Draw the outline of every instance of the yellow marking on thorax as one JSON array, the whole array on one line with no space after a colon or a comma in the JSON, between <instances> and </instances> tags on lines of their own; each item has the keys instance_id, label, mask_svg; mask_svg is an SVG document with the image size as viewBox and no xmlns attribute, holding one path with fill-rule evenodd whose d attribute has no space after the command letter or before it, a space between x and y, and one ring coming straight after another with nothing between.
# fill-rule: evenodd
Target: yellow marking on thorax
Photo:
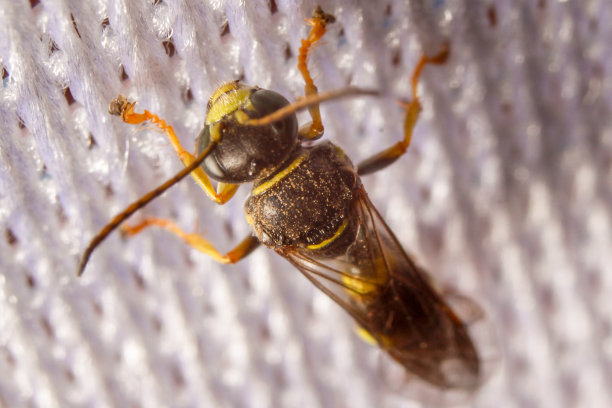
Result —
<instances>
[{"instance_id":1,"label":"yellow marking on thorax","mask_svg":"<svg viewBox=\"0 0 612 408\"><path fill-rule=\"evenodd\" d=\"M345 229L348 224L348 220L346 218L333 236L317 244L309 245L306 247L309 249L318 249L326 246L331 243L341 235Z\"/></svg>"},{"instance_id":2,"label":"yellow marking on thorax","mask_svg":"<svg viewBox=\"0 0 612 408\"><path fill-rule=\"evenodd\" d=\"M301 164L306 158L306 154L300 156L296 159L288 166L276 174L269 180L259 185L252 190L252 196L256 196L266 191L274 185L285 177Z\"/></svg>"},{"instance_id":3,"label":"yellow marking on thorax","mask_svg":"<svg viewBox=\"0 0 612 408\"><path fill-rule=\"evenodd\" d=\"M222 135L221 131L222 123L223 122L217 122L209 126L210 138L212 142L214 142L218 143L221 141Z\"/></svg>"},{"instance_id":4,"label":"yellow marking on thorax","mask_svg":"<svg viewBox=\"0 0 612 408\"><path fill-rule=\"evenodd\" d=\"M219 97L226 93L230 91L239 89L240 88L240 84L235 81L231 81L233 82L228 82L218 87L209 98L211 105L212 105L216 102Z\"/></svg>"},{"instance_id":5,"label":"yellow marking on thorax","mask_svg":"<svg viewBox=\"0 0 612 408\"><path fill-rule=\"evenodd\" d=\"M213 102L204 122L208 125L217 122L227 115L237 110L249 98L253 91L253 88L241 88L237 89L229 88L229 92L221 93L221 88L215 93L215 97L211 99Z\"/></svg>"},{"instance_id":6,"label":"yellow marking on thorax","mask_svg":"<svg viewBox=\"0 0 612 408\"><path fill-rule=\"evenodd\" d=\"M234 117L238 123L242 125L246 123L250 118L247 113L243 110L236 110L234 113Z\"/></svg>"}]
</instances>

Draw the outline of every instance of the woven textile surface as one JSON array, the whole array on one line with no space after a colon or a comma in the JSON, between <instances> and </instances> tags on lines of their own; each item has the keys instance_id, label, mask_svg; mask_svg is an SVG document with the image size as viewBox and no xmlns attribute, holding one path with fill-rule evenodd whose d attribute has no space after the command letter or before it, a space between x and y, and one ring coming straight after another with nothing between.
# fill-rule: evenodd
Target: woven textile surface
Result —
<instances>
[{"instance_id":1,"label":"woven textile surface","mask_svg":"<svg viewBox=\"0 0 612 408\"><path fill-rule=\"evenodd\" d=\"M222 266L164 231L152 229L127 240L114 232L94 253L82 279L75 277L80 255L91 238L112 216L182 168L165 136L149 127L132 127L107 114L109 101L121 92L137 102L137 110L149 109L173 125L183 145L190 150L203 122L208 96L223 82L236 79L276 91L293 100L303 95L303 82L296 68L296 55L316 1L128 0L0 0L0 61L3 80L0 97L0 407L418 407L445 404L475 407L612 407L612 81L612 3L608 0L563 1L461 0L320 1L323 8L337 19L309 59L315 81L322 92L351 85L380 89L384 96L338 100L321 106L326 135L356 162L401 138L403 113L396 100L410 96L410 75L421 53L434 54L448 41L452 52L444 66L426 66L419 90L424 108L408 153L388 169L362 179L371 199L405 248L429 271L441 288L452 288L477 302L492 335L493 363L482 387L472 395L454 399L445 392L402 392L383 352L361 340L350 317L274 252L261 248L236 265ZM225 252L250 232L242 211L248 185L224 207L212 203L192 180L183 181L133 217L155 216L173 219L187 231L199 231Z\"/></svg>"}]
</instances>

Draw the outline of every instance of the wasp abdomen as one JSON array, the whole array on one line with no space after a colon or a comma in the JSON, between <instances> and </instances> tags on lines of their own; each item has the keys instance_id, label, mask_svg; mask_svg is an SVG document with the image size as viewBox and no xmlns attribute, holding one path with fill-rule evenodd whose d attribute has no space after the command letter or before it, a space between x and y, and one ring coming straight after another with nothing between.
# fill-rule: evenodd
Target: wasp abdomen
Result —
<instances>
[{"instance_id":1,"label":"wasp abdomen","mask_svg":"<svg viewBox=\"0 0 612 408\"><path fill-rule=\"evenodd\" d=\"M266 245L273 248L292 246L316 249L333 241L346 227L356 187L360 182L349 159L332 143L324 142L308 148L298 148L284 167L274 175L256 184L245 206L246 214L260 240Z\"/></svg>"}]
</instances>

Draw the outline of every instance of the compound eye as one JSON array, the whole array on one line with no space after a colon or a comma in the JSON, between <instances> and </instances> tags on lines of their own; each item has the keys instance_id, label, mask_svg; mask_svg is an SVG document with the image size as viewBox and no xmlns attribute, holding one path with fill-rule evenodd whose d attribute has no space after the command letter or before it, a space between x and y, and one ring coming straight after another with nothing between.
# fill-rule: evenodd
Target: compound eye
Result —
<instances>
[{"instance_id":1,"label":"compound eye","mask_svg":"<svg viewBox=\"0 0 612 408\"><path fill-rule=\"evenodd\" d=\"M255 137L244 137L245 133L248 135L249 128L242 128L230 126L227 131L224 131L220 143L214 147L210 155L206 157L201 167L209 177L217 181L236 184L250 181L256 178L262 170L270 166L270 156L267 151L260 154L256 149L257 143L253 144L253 141L258 139L256 134ZM210 125L206 125L200 133L197 139L197 154L199 154L210 145L211 137Z\"/></svg>"},{"instance_id":2,"label":"compound eye","mask_svg":"<svg viewBox=\"0 0 612 408\"><path fill-rule=\"evenodd\" d=\"M220 180L225 178L225 172L219 165L219 164L211 153L204 161L201 166L204 171L212 178L216 180ZM205 149L209 146L210 142L210 127L206 124L196 139L196 149L198 155Z\"/></svg>"},{"instance_id":3,"label":"compound eye","mask_svg":"<svg viewBox=\"0 0 612 408\"><path fill-rule=\"evenodd\" d=\"M259 88L253 92L250 98L250 101L257 113L258 118L276 111L281 108L289 104L289 101L277 92Z\"/></svg>"},{"instance_id":4,"label":"compound eye","mask_svg":"<svg viewBox=\"0 0 612 408\"><path fill-rule=\"evenodd\" d=\"M236 81L227 83L217 88L209 100L207 105L206 124L213 124L232 114L246 102L247 102L255 88L244 85Z\"/></svg>"},{"instance_id":5,"label":"compound eye","mask_svg":"<svg viewBox=\"0 0 612 408\"><path fill-rule=\"evenodd\" d=\"M257 117L262 117L272 113L284 107L289 104L288 100L278 93L268 90L262 89L258 89L250 96L250 101L256 113ZM281 144L288 146L294 146L297 135L297 119L295 114L292 114L284 119L273 123L270 126L274 128L281 138Z\"/></svg>"}]
</instances>

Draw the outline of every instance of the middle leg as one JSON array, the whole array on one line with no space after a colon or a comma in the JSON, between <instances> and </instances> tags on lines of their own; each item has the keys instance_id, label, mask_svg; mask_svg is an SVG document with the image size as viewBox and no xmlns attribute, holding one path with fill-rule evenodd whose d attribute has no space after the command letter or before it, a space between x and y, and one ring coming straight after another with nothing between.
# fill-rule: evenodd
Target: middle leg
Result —
<instances>
[{"instance_id":1,"label":"middle leg","mask_svg":"<svg viewBox=\"0 0 612 408\"><path fill-rule=\"evenodd\" d=\"M445 62L449 54L449 48L446 44L442 51L433 57L422 56L413 73L411 78L412 92L412 101L402 104L406 111L404 121L404 138L400 141L390 147L375 154L359 163L357 167L359 175L364 175L372 173L382 169L390 165L403 155L407 150L411 142L412 134L420 113L421 105L418 99L417 89L420 76L425 65L430 64L441 64Z\"/></svg>"}]
</instances>

